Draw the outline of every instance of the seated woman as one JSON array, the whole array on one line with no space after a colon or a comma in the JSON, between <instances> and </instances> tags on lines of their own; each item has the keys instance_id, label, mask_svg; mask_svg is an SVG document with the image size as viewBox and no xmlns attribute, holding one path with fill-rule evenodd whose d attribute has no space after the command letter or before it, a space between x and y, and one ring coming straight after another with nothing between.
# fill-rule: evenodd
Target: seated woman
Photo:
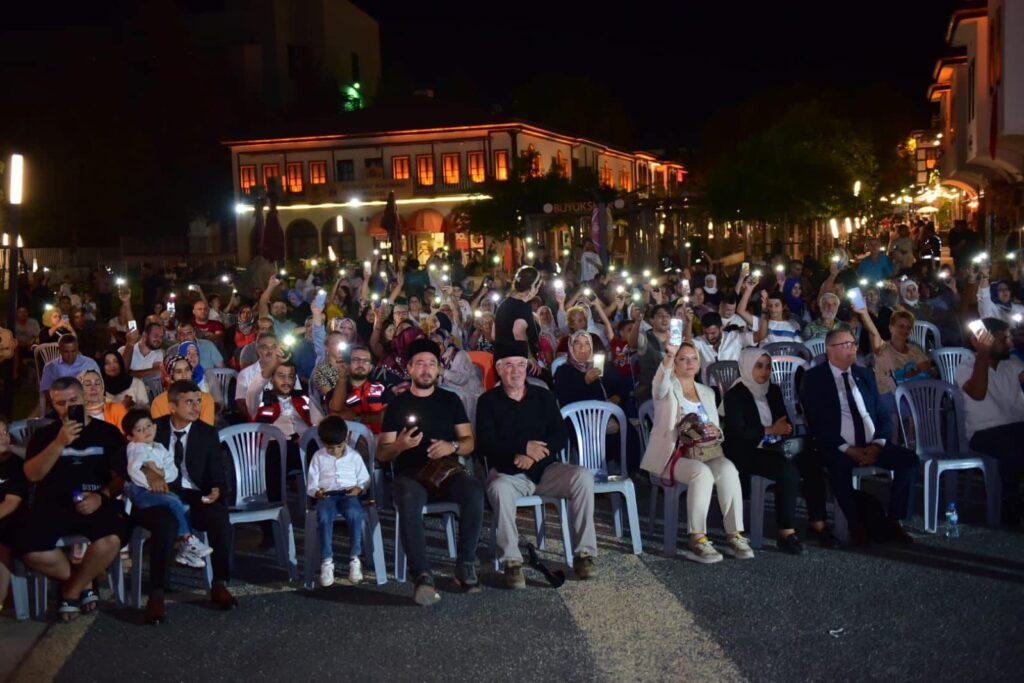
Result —
<instances>
[{"instance_id":1,"label":"seated woman","mask_svg":"<svg viewBox=\"0 0 1024 683\"><path fill-rule=\"evenodd\" d=\"M810 317L803 296L803 289L801 281L799 277L790 277L785 280L782 291L783 297L791 316L795 318L802 324L810 321Z\"/></svg>"},{"instance_id":2,"label":"seated woman","mask_svg":"<svg viewBox=\"0 0 1024 683\"><path fill-rule=\"evenodd\" d=\"M149 397L144 383L141 379L134 377L126 370L122 355L112 351L108 351L103 356L101 369L106 392L106 399L111 402L121 403L127 410L134 407L145 408L149 406Z\"/></svg>"},{"instance_id":3,"label":"seated woman","mask_svg":"<svg viewBox=\"0 0 1024 683\"><path fill-rule=\"evenodd\" d=\"M469 338L468 345L468 349L472 351L478 351L494 353L495 331L494 315L490 313L482 313L478 311L473 320L473 330Z\"/></svg>"},{"instance_id":4,"label":"seated woman","mask_svg":"<svg viewBox=\"0 0 1024 683\"><path fill-rule=\"evenodd\" d=\"M895 392L897 385L915 379L938 377L939 373L925 352L917 344L910 341L915 321L914 315L903 309L895 310L890 317L889 327L890 337L889 341L884 341L871 317L865 309L855 311L861 318L871 340L871 348L875 355L874 371L880 397L892 415L896 414Z\"/></svg>"},{"instance_id":5,"label":"seated woman","mask_svg":"<svg viewBox=\"0 0 1024 683\"><path fill-rule=\"evenodd\" d=\"M700 356L692 342L684 342L682 346L667 346L666 353L655 374L652 391L655 407L655 420L640 468L664 480L687 484L687 519L689 527L689 549L683 554L693 561L706 564L722 561L722 557L706 536L708 511L711 501L712 488L716 487L726 533L728 551L738 559L752 559L754 555L747 539L743 537L742 489L738 471L731 461L723 456L704 462L689 458L673 458L677 439L676 427L680 419L692 413L703 417L706 434L720 438L719 418L712 389L695 381L700 369Z\"/></svg>"},{"instance_id":6,"label":"seated woman","mask_svg":"<svg viewBox=\"0 0 1024 683\"><path fill-rule=\"evenodd\" d=\"M767 290L761 290L761 313L760 318L755 318L746 308L746 297L741 299L736 312L754 332L753 342L758 345L762 345L780 342L803 342L800 335L801 325L790 317L786 302L782 294L777 291L769 294ZM744 287L753 287L749 283Z\"/></svg>"},{"instance_id":7,"label":"seated woman","mask_svg":"<svg viewBox=\"0 0 1024 683\"><path fill-rule=\"evenodd\" d=\"M478 399L483 394L484 389L476 368L467 352L461 350L454 343L450 331L442 327L433 332L430 337L441 348L441 370L439 380L440 386L453 390L459 397L463 404L471 425L475 423L475 412Z\"/></svg>"},{"instance_id":8,"label":"seated woman","mask_svg":"<svg viewBox=\"0 0 1024 683\"><path fill-rule=\"evenodd\" d=\"M59 308L53 308L49 311L43 314L44 325L39 333L39 344L53 343L57 343L63 334L70 334L75 335L75 331L69 321L65 321Z\"/></svg>"},{"instance_id":9,"label":"seated woman","mask_svg":"<svg viewBox=\"0 0 1024 683\"><path fill-rule=\"evenodd\" d=\"M186 357L178 355L168 355L164 357L163 374L164 385L169 387L174 381L193 380L193 367ZM207 392L201 393L200 420L215 427L216 406L213 397ZM167 390L154 398L150 406L150 414L154 420L169 414L168 393Z\"/></svg>"},{"instance_id":10,"label":"seated woman","mask_svg":"<svg viewBox=\"0 0 1024 683\"><path fill-rule=\"evenodd\" d=\"M740 376L724 396L724 452L743 476L758 475L775 481L775 503L778 532L777 546L780 551L794 555L804 554L804 547L795 530L796 496L802 480L804 497L807 501L810 534L816 537L823 547L834 547L839 542L826 525L826 491L823 465L813 449L808 449L792 459L787 458L782 451L772 448L770 442L791 435L793 429L788 420L781 388L770 383L772 358L758 348L743 349L739 362Z\"/></svg>"},{"instance_id":11,"label":"seated woman","mask_svg":"<svg viewBox=\"0 0 1024 683\"><path fill-rule=\"evenodd\" d=\"M223 406L224 402L219 383L215 380L208 379L200 360L198 345L194 342L183 342L178 347L178 354L186 358L192 367L193 371L192 381L194 381L203 393L211 395L215 403L215 406Z\"/></svg>"},{"instance_id":12,"label":"seated woman","mask_svg":"<svg viewBox=\"0 0 1024 683\"><path fill-rule=\"evenodd\" d=\"M562 337L556 349L556 355L564 355L568 353L568 347L570 339L576 332L589 330L590 308L582 303L570 307L565 313L565 318L567 322L568 333ZM604 343L598 335L593 332L589 332L592 342L592 347L595 352L604 353L606 349ZM615 335L609 324L606 333L609 339ZM597 308L601 308L599 304Z\"/></svg>"},{"instance_id":13,"label":"seated woman","mask_svg":"<svg viewBox=\"0 0 1024 683\"><path fill-rule=\"evenodd\" d=\"M852 327L847 323L837 319L837 315L840 307L840 300L835 294L828 292L820 296L818 302L820 317L804 327L803 339L811 339L827 335L830 331L839 329L853 332Z\"/></svg>"},{"instance_id":14,"label":"seated woman","mask_svg":"<svg viewBox=\"0 0 1024 683\"><path fill-rule=\"evenodd\" d=\"M888 341L890 337L890 320L893 310L882 303L881 287L875 286L868 286L862 290L868 314L874 326L884 340ZM862 334L858 346L858 355L867 356L873 352L872 340L869 334Z\"/></svg>"},{"instance_id":15,"label":"seated woman","mask_svg":"<svg viewBox=\"0 0 1024 683\"><path fill-rule=\"evenodd\" d=\"M86 414L95 419L110 423L120 430L122 421L127 411L122 403L107 400L104 382L101 374L95 370L90 369L79 374L77 378L84 388L84 400Z\"/></svg>"}]
</instances>

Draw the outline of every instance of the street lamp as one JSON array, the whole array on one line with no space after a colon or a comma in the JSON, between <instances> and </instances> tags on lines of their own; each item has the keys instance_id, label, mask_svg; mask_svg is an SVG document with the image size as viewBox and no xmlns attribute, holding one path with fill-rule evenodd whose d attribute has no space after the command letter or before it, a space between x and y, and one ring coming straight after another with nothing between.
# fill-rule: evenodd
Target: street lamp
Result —
<instances>
[{"instance_id":1,"label":"street lamp","mask_svg":"<svg viewBox=\"0 0 1024 683\"><path fill-rule=\"evenodd\" d=\"M20 154L12 154L8 167L9 181L7 196L10 207L10 226L11 234L9 243L5 233L5 246L9 246L8 261L8 316L7 327L12 331L16 329L16 317L18 297L18 251L22 246L22 240L19 233L24 184L24 157ZM4 410L7 415L12 416L14 385L13 374L14 362L7 363L4 378ZM11 244L15 245L12 249Z\"/></svg>"},{"instance_id":2,"label":"street lamp","mask_svg":"<svg viewBox=\"0 0 1024 683\"><path fill-rule=\"evenodd\" d=\"M862 185L860 180L855 181L853 191L854 197L859 197L861 190Z\"/></svg>"}]
</instances>

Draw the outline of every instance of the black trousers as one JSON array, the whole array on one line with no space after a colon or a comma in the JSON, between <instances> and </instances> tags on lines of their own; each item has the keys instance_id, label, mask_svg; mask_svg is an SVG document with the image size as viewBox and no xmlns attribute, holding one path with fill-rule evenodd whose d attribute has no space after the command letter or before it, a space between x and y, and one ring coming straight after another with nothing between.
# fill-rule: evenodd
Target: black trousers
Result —
<instances>
[{"instance_id":1,"label":"black trousers","mask_svg":"<svg viewBox=\"0 0 1024 683\"><path fill-rule=\"evenodd\" d=\"M230 557L234 547L233 531L230 521L227 507L219 501L211 504L201 502L202 492L183 489L177 493L190 507L189 516L191 528L207 533L208 543L214 551L210 557L214 581L228 581L230 577ZM131 522L148 530L152 536L147 543L150 553L150 592L166 590L167 580L177 538L177 522L167 507L132 508Z\"/></svg>"},{"instance_id":2,"label":"black trousers","mask_svg":"<svg viewBox=\"0 0 1024 683\"><path fill-rule=\"evenodd\" d=\"M888 510L888 518L895 520L906 519L910 517L912 496L920 460L914 452L887 441L874 466L894 471ZM844 514L851 529L858 523L858 519L852 485L852 470L858 466L848 455L836 450L825 454L831 485L837 503Z\"/></svg>"},{"instance_id":3,"label":"black trousers","mask_svg":"<svg viewBox=\"0 0 1024 683\"><path fill-rule=\"evenodd\" d=\"M1002 503L1002 515L1004 523L1020 524L1022 505L1019 487L1021 476L1024 471L1024 422L1017 422L975 432L970 441L970 447L974 450L997 459L1001 483Z\"/></svg>"},{"instance_id":4,"label":"black trousers","mask_svg":"<svg viewBox=\"0 0 1024 683\"><path fill-rule=\"evenodd\" d=\"M808 519L813 522L826 520L826 481L824 467L815 449L806 449L791 460L775 450L755 448L731 452L728 456L740 472L745 488L749 488L749 476L756 475L775 480L775 492L776 523L779 529L795 529L795 512L797 495L801 490L807 503Z\"/></svg>"}]
</instances>

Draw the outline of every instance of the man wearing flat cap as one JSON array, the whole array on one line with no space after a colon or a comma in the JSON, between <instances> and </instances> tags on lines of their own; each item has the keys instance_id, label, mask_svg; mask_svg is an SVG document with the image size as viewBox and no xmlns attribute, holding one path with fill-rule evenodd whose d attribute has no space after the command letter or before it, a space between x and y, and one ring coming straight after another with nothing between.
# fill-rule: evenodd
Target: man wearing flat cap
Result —
<instances>
[{"instance_id":1,"label":"man wearing flat cap","mask_svg":"<svg viewBox=\"0 0 1024 683\"><path fill-rule=\"evenodd\" d=\"M457 456L467 456L474 451L474 436L463 405L458 396L437 386L440 369L440 350L436 342L420 337L407 346L407 369L412 381L409 390L395 397L387 406L378 441L377 462L394 464L395 478L393 488L400 536L415 584L414 599L417 604L428 606L440 600L427 559L422 509L428 502L447 501L459 504L459 528L455 577L458 584L467 592L478 592L480 588L475 567L477 546L482 526L484 499L483 485L459 467Z\"/></svg>"},{"instance_id":2,"label":"man wearing flat cap","mask_svg":"<svg viewBox=\"0 0 1024 683\"><path fill-rule=\"evenodd\" d=\"M581 467L561 462L557 456L567 445L567 430L556 401L549 391L527 383L529 349L526 341L497 342L495 349L496 368L502 382L479 398L477 410L477 455L485 458L490 469L487 482L487 496L491 503L496 521L498 559L504 563L506 585L513 589L524 588L523 559L519 549L515 501L522 496L537 495L568 498L574 556L573 569L581 580L595 576L596 533L594 523L594 479L589 471Z\"/></svg>"}]
</instances>

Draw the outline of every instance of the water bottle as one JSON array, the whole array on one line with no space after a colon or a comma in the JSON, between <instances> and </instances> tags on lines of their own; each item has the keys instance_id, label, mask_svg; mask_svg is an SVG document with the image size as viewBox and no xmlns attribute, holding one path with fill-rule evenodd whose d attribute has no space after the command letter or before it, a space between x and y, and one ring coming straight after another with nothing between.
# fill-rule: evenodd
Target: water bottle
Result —
<instances>
[{"instance_id":1,"label":"water bottle","mask_svg":"<svg viewBox=\"0 0 1024 683\"><path fill-rule=\"evenodd\" d=\"M947 506L945 515L946 519L945 531L944 536L952 539L960 537L959 522L959 517L957 507L955 502L951 501Z\"/></svg>"},{"instance_id":2,"label":"water bottle","mask_svg":"<svg viewBox=\"0 0 1024 683\"><path fill-rule=\"evenodd\" d=\"M698 403L698 415L700 418L702 424L709 424L710 420L703 405Z\"/></svg>"},{"instance_id":3,"label":"water bottle","mask_svg":"<svg viewBox=\"0 0 1024 683\"><path fill-rule=\"evenodd\" d=\"M72 491L72 495L73 501L76 504L83 502L85 498L84 494L78 489Z\"/></svg>"}]
</instances>

